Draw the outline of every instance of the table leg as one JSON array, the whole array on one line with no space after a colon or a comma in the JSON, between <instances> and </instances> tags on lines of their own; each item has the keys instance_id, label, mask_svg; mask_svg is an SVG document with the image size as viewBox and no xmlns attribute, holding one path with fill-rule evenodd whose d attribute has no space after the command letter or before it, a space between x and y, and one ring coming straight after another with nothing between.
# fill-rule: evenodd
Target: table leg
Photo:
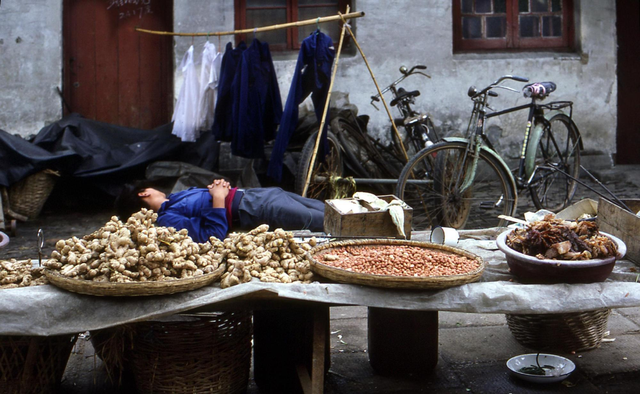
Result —
<instances>
[{"instance_id":1,"label":"table leg","mask_svg":"<svg viewBox=\"0 0 640 394\"><path fill-rule=\"evenodd\" d=\"M379 375L404 376L423 376L435 368L438 358L438 311L421 311L399 310L369 307L368 312L368 353L371 366Z\"/></svg>"},{"instance_id":2,"label":"table leg","mask_svg":"<svg viewBox=\"0 0 640 394\"><path fill-rule=\"evenodd\" d=\"M261 391L277 393L292 393L319 394L323 392L324 382L324 375L330 364L329 349L329 306L305 306L254 311L254 379Z\"/></svg>"}]
</instances>

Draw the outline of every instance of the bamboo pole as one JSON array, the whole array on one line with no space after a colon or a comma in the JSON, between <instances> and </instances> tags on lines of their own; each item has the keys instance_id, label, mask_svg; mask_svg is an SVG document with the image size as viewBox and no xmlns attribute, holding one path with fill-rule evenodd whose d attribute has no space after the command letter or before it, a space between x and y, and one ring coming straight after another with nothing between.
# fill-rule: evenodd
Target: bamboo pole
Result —
<instances>
[{"instance_id":1,"label":"bamboo pole","mask_svg":"<svg viewBox=\"0 0 640 394\"><path fill-rule=\"evenodd\" d=\"M379 96L382 101L394 131L402 149L404 155L407 161L409 160L408 155L405 148L401 137L398 131L394 121L393 117L380 89L376 79L365 55L358 43L355 37L345 19L343 19L344 25L342 26L347 28L352 39L363 59L366 65L378 92ZM339 13L339 15L343 15Z\"/></svg>"},{"instance_id":2,"label":"bamboo pole","mask_svg":"<svg viewBox=\"0 0 640 394\"><path fill-rule=\"evenodd\" d=\"M341 31L341 35L339 41L338 50L334 61L331 79L327 96L319 129L316 138L314 150L310 163L309 169L306 175L306 177L303 190L301 194L304 198L306 195L312 174L323 129L326 122L326 118L329 107L331 95L332 91L338 64L341 52L346 29L348 25L344 21ZM347 5L346 13L351 8ZM339 13L338 17L343 15Z\"/></svg>"},{"instance_id":3,"label":"bamboo pole","mask_svg":"<svg viewBox=\"0 0 640 394\"><path fill-rule=\"evenodd\" d=\"M139 32L160 35L183 36L220 36L250 33L256 33L281 29L295 27L331 22L363 17L366 14L362 11L350 13L347 10L347 13L343 15L341 14L333 16L323 17L288 23L248 29L221 32L201 33L181 33L149 30L136 27L135 30Z\"/></svg>"}]
</instances>

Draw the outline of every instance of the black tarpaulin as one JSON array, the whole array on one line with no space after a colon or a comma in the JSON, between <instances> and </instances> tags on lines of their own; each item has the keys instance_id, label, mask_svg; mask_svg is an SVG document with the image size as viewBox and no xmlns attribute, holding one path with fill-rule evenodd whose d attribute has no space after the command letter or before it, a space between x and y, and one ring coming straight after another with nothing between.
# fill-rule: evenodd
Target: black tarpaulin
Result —
<instances>
[{"instance_id":1,"label":"black tarpaulin","mask_svg":"<svg viewBox=\"0 0 640 394\"><path fill-rule=\"evenodd\" d=\"M158 160L171 160L185 162L212 171L217 167L218 151L218 144L210 133L205 133L195 142L183 142L171 133L172 127L170 123L151 130L144 130L120 126L83 118L77 114L72 114L40 130L31 142L4 132L0 132L0 185L8 186L33 173L46 168L59 171L62 176L85 178L106 176L112 179L115 175L123 183L143 172L146 165Z\"/></svg>"}]
</instances>

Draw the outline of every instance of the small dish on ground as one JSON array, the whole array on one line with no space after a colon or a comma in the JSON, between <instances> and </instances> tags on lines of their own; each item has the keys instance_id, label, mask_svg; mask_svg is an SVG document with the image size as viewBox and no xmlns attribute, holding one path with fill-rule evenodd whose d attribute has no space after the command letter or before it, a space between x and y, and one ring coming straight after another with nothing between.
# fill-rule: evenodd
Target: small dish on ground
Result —
<instances>
[{"instance_id":1,"label":"small dish on ground","mask_svg":"<svg viewBox=\"0 0 640 394\"><path fill-rule=\"evenodd\" d=\"M512 375L526 381L538 383L548 383L559 382L567 378L575 369L575 364L570 360L564 357L552 354L538 353L533 353L515 356L508 360L506 364L509 370Z\"/></svg>"}]
</instances>

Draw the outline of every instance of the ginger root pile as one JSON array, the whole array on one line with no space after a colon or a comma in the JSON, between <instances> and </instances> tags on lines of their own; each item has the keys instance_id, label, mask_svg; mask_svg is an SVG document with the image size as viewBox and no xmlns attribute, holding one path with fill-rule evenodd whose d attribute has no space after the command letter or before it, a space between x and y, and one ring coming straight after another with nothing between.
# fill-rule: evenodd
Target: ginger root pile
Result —
<instances>
[{"instance_id":1,"label":"ginger root pile","mask_svg":"<svg viewBox=\"0 0 640 394\"><path fill-rule=\"evenodd\" d=\"M210 242L198 244L188 236L187 230L176 230L171 227L155 227L157 216L152 210L143 209L133 215L124 224L115 216L101 228L81 239L74 237L57 242L49 260L42 264L47 268L59 271L62 275L73 278L103 282L161 281L198 276L214 272L219 267L224 257L223 243L215 238Z\"/></svg>"},{"instance_id":2,"label":"ginger root pile","mask_svg":"<svg viewBox=\"0 0 640 394\"><path fill-rule=\"evenodd\" d=\"M9 261L0 261L0 289L32 286L49 283L43 273L44 267L33 267L31 260L19 261L12 259Z\"/></svg>"},{"instance_id":3,"label":"ginger root pile","mask_svg":"<svg viewBox=\"0 0 640 394\"><path fill-rule=\"evenodd\" d=\"M310 283L313 276L309 263L305 256L305 252L311 249L316 243L315 237L306 242L298 242L293 238L293 233L278 229L269 233L269 226L265 224L258 227L247 233L231 233L224 241L224 248L227 253L226 257L227 271L221 276L221 287L225 288L250 281L254 278L258 278L264 282L270 282L291 283L295 282Z\"/></svg>"}]
</instances>

